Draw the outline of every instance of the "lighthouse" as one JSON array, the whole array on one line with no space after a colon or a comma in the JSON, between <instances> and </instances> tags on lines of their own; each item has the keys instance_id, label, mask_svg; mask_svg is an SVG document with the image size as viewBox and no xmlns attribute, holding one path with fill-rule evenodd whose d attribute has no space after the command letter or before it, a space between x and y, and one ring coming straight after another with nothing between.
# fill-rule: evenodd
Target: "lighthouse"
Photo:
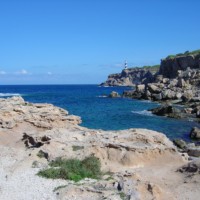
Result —
<instances>
[{"instance_id":1,"label":"lighthouse","mask_svg":"<svg viewBox=\"0 0 200 200\"><path fill-rule=\"evenodd\" d=\"M128 65L127 66L127 61L125 61L124 65L124 69L127 69Z\"/></svg>"}]
</instances>

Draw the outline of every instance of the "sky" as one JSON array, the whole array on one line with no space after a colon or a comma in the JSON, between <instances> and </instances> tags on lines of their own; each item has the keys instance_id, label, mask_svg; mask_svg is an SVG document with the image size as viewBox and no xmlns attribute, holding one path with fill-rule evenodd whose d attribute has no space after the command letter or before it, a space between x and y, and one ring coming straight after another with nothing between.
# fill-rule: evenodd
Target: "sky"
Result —
<instances>
[{"instance_id":1,"label":"sky","mask_svg":"<svg viewBox=\"0 0 200 200\"><path fill-rule=\"evenodd\" d=\"M200 41L199 37L200 33L200 0L0 0L0 85L15 84L98 84L106 80L107 76L112 73L119 73L123 68L124 61L127 60L129 67L138 66L159 64L161 59L171 54L173 54L200 49Z\"/></svg>"}]
</instances>

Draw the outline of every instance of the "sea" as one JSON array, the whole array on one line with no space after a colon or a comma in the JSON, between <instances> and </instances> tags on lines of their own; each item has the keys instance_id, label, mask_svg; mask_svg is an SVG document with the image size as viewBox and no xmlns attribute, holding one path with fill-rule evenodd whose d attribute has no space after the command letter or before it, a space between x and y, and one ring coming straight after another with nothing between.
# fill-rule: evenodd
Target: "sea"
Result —
<instances>
[{"instance_id":1,"label":"sea","mask_svg":"<svg viewBox=\"0 0 200 200\"><path fill-rule=\"evenodd\" d=\"M130 87L100 87L97 85L6 85L0 85L0 98L7 98L13 96L22 96L26 101L34 103L50 103L54 105L65 109L69 111L69 114L77 115L82 118L82 122L81 126L94 129L111 130L122 130L132 128L143 128L158 131L164 133L169 139L181 138L189 141L189 133L192 127L196 126L200 127L199 123L191 121L172 119L170 118L157 116L152 114L147 110L159 106L159 104L154 102L148 101L137 100L126 98L108 98L107 96L113 91L115 91L122 95L124 90L130 90Z\"/></svg>"}]
</instances>

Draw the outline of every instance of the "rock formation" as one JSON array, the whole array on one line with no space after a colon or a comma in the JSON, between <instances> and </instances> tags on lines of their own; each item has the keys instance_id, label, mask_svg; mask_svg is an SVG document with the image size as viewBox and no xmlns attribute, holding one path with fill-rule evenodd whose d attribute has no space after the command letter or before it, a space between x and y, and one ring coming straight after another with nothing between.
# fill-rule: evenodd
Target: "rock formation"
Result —
<instances>
[{"instance_id":1,"label":"rock formation","mask_svg":"<svg viewBox=\"0 0 200 200\"><path fill-rule=\"evenodd\" d=\"M166 58L161 60L160 68L158 73L154 74L153 78L151 82L144 83L140 83L136 84L135 89L128 91L124 91L123 96L124 97L139 99L143 99L162 102L172 103L180 103L184 105L184 109L181 109L179 113L170 112L166 113L167 111L165 108L165 116L179 118L193 118L198 121L200 117L200 51L195 51L193 52L187 52L183 54L179 54L175 56L169 56ZM162 107L154 110L154 114L159 114L160 111L164 111ZM175 107L174 110L178 111ZM156 111L161 110L158 112Z\"/></svg>"},{"instance_id":2,"label":"rock formation","mask_svg":"<svg viewBox=\"0 0 200 200\"><path fill-rule=\"evenodd\" d=\"M155 72L155 67L154 70L151 70L151 68L129 68L127 69L122 70L122 72L117 74L113 74L109 75L107 81L106 81L103 83L99 85L103 86L133 86L136 84L152 82L153 80L153 76Z\"/></svg>"},{"instance_id":3,"label":"rock formation","mask_svg":"<svg viewBox=\"0 0 200 200\"><path fill-rule=\"evenodd\" d=\"M117 98L121 96L117 93L118 92L113 91L109 94L110 95L107 97L113 98Z\"/></svg>"},{"instance_id":4,"label":"rock formation","mask_svg":"<svg viewBox=\"0 0 200 200\"><path fill-rule=\"evenodd\" d=\"M14 97L6 99L0 99L0 114L2 125L0 128L0 199L8 199L23 200L31 198L34 199L76 199L80 200L87 199L142 199L146 200L153 199L161 200L166 199L196 199L200 196L199 189L199 174L194 174L195 184L191 178L185 176L184 170L187 171L188 159L187 154L180 154L176 149L172 142L168 140L164 134L153 131L142 129L132 129L120 131L113 131L91 130L78 125L81 121L79 117L68 115L67 111L56 107L50 104L33 104L26 102L20 97ZM101 160L102 171L107 173L99 180L85 179L76 184L72 181L43 179L35 174L40 170L47 167L48 162L58 157L82 159L90 155L94 155Z\"/></svg>"},{"instance_id":5,"label":"rock formation","mask_svg":"<svg viewBox=\"0 0 200 200\"><path fill-rule=\"evenodd\" d=\"M196 69L200 68L200 54L194 54L192 55L184 55L178 56L171 58L162 59L161 62L159 73L165 77L170 78L175 78L178 76L178 72L179 70L184 71L189 67L191 69Z\"/></svg>"}]
</instances>

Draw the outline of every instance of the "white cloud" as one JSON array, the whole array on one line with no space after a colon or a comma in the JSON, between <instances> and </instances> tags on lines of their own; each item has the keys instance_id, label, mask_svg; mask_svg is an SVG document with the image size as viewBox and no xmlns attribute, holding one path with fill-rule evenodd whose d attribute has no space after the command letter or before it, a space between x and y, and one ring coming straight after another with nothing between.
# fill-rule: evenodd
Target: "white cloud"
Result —
<instances>
[{"instance_id":1,"label":"white cloud","mask_svg":"<svg viewBox=\"0 0 200 200\"><path fill-rule=\"evenodd\" d=\"M47 72L48 75L52 75L54 73L51 72Z\"/></svg>"},{"instance_id":2,"label":"white cloud","mask_svg":"<svg viewBox=\"0 0 200 200\"><path fill-rule=\"evenodd\" d=\"M28 72L27 71L23 69L23 70L20 71L21 74L28 74Z\"/></svg>"},{"instance_id":3,"label":"white cloud","mask_svg":"<svg viewBox=\"0 0 200 200\"><path fill-rule=\"evenodd\" d=\"M15 73L21 75L25 75L29 74L27 70L23 69Z\"/></svg>"},{"instance_id":4,"label":"white cloud","mask_svg":"<svg viewBox=\"0 0 200 200\"><path fill-rule=\"evenodd\" d=\"M0 75L3 75L7 74L5 71L0 71Z\"/></svg>"}]
</instances>

